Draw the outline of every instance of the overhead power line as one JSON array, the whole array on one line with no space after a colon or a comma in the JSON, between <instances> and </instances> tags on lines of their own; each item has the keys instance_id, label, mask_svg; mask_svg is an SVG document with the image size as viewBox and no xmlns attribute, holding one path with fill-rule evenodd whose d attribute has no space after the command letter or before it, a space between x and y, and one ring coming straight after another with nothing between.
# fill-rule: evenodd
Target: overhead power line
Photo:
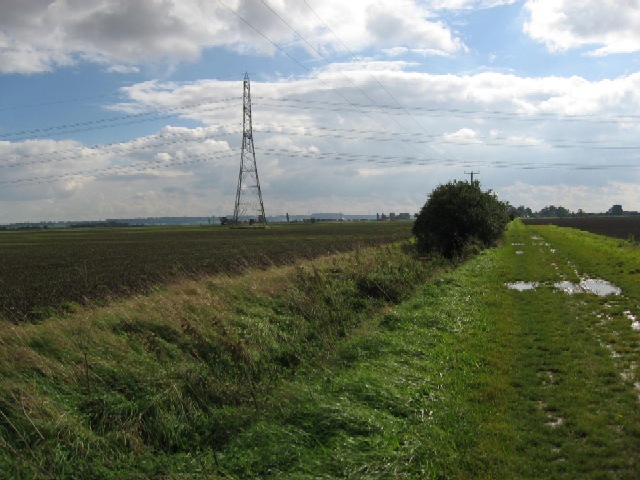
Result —
<instances>
[{"instance_id":1,"label":"overhead power line","mask_svg":"<svg viewBox=\"0 0 640 480\"><path fill-rule=\"evenodd\" d=\"M303 158L323 162L348 165L354 163L386 165L434 167L449 166L468 168L518 169L527 170L550 170L561 169L595 171L617 170L621 171L640 169L640 162L626 163L612 163L607 159L585 165L581 160L546 163L534 161L475 160L465 161L453 158L430 158L419 156L410 156L375 154L364 154L345 152L324 152L296 151L266 148L258 151L260 155L286 159L298 160ZM94 169L4 180L0 181L0 185L11 186L26 184L50 183L76 177L97 178L118 175L134 175L157 169L182 166L235 157L239 156L239 150L192 155L187 158L173 158L169 160L154 160Z\"/></svg>"},{"instance_id":2,"label":"overhead power line","mask_svg":"<svg viewBox=\"0 0 640 480\"><path fill-rule=\"evenodd\" d=\"M306 0L302 0L306 6L313 14L339 42L350 55L353 60L358 62L363 69L369 73L369 74L377 84L392 100L397 106L401 108L404 112L425 134L429 135L429 132L424 127L397 99L376 76L372 74L365 62L358 61L357 56L335 32L328 24L325 20L321 18L318 14L309 4Z\"/></svg>"},{"instance_id":3,"label":"overhead power line","mask_svg":"<svg viewBox=\"0 0 640 480\"><path fill-rule=\"evenodd\" d=\"M313 71L293 56L254 25L228 6L223 0L218 0L220 4L224 6L227 10L271 44L304 70L309 73L313 73ZM315 78L348 104L353 106L358 110L358 106L320 77L316 76ZM366 111L359 109L360 113L368 117L384 129L387 129L366 112ZM273 13L296 33L300 36L300 35L270 7L268 7ZM266 7L267 4L263 1Z\"/></svg>"},{"instance_id":4,"label":"overhead power line","mask_svg":"<svg viewBox=\"0 0 640 480\"><path fill-rule=\"evenodd\" d=\"M486 136L478 135L467 141L462 139L448 138L445 134L426 136L418 133L390 132L349 128L333 128L317 126L300 128L300 125L258 125L256 132L316 139L333 138L355 142L358 147L361 142L427 144L435 140L454 146L471 146L517 148L527 148L578 149L610 151L640 151L640 143L628 141L553 139L541 139L541 143L527 143L504 136ZM30 154L12 154L0 160L0 168L13 168L54 163L71 160L96 158L97 156L132 155L155 149L166 148L169 152L176 146L193 144L199 147L203 141L217 139L222 140L238 133L234 130L226 132L209 132L196 136L188 132L165 133L124 142L54 150Z\"/></svg>"},{"instance_id":5,"label":"overhead power line","mask_svg":"<svg viewBox=\"0 0 640 480\"><path fill-rule=\"evenodd\" d=\"M106 128L111 128L115 126L123 126L137 123L169 118L176 116L179 112L202 107L207 105L225 103L233 101L238 101L238 98L229 98L218 100L214 102L210 100L182 105L174 107L168 107L161 109L155 109L151 111L129 114L58 125L14 132L9 132L0 134L0 140L5 139L15 141L54 136ZM214 111L232 107L234 105L230 104L226 106L213 106L199 111L203 112Z\"/></svg>"},{"instance_id":6,"label":"overhead power line","mask_svg":"<svg viewBox=\"0 0 640 480\"><path fill-rule=\"evenodd\" d=\"M240 97L234 97L215 100L207 100L143 112L57 125L21 131L0 133L0 139L14 142L62 135L93 130L97 130L153 121L179 116L184 112L194 117L196 108L198 113L214 112L236 107L231 102L239 101ZM410 109L417 113L433 117L482 118L501 118L529 122L538 122L551 118L560 121L607 123L636 122L640 119L640 115L563 115L548 113L531 114L498 110L468 110L456 108L433 108L425 106L411 106ZM342 112L383 111L386 115L397 114L401 115L406 108L390 105L333 102L305 99L258 97L254 97L253 105L265 107L297 109L307 111L316 111L320 110ZM580 143L598 143L603 141L589 140ZM428 138L437 138L437 136L425 133ZM381 132L392 133L385 127Z\"/></svg>"},{"instance_id":7,"label":"overhead power line","mask_svg":"<svg viewBox=\"0 0 640 480\"><path fill-rule=\"evenodd\" d=\"M44 107L52 105L67 104L69 103L82 102L89 100L95 100L113 97L119 95L118 91L109 93L65 99L53 100L42 102L1 107L0 112Z\"/></svg>"},{"instance_id":8,"label":"overhead power line","mask_svg":"<svg viewBox=\"0 0 640 480\"><path fill-rule=\"evenodd\" d=\"M49 183L75 177L96 178L119 175L129 175L140 174L150 170L173 167L205 162L213 159L216 160L235 157L238 153L234 151L233 153L225 152L218 155L213 155L209 153L191 156L187 159L172 159L171 161L157 160L142 162L138 162L127 165L122 165L88 170L68 172L57 174L44 175L37 177L29 177L7 180L0 180L0 185L4 185L9 186L23 184L34 184Z\"/></svg>"}]
</instances>

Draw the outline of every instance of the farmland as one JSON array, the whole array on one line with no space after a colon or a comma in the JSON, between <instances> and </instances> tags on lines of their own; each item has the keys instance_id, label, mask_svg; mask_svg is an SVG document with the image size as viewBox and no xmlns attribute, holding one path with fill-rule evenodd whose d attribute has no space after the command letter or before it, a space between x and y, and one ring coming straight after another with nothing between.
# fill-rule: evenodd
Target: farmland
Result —
<instances>
[{"instance_id":1,"label":"farmland","mask_svg":"<svg viewBox=\"0 0 640 480\"><path fill-rule=\"evenodd\" d=\"M146 292L151 288L179 278L218 274L238 274L248 269L287 264L328 254L347 251L359 247L388 243L409 237L411 222L275 225L268 229L231 229L218 227L74 229L0 232L0 316L12 321L36 320L73 308L73 303L100 302L110 298Z\"/></svg>"},{"instance_id":2,"label":"farmland","mask_svg":"<svg viewBox=\"0 0 640 480\"><path fill-rule=\"evenodd\" d=\"M597 234L623 239L633 238L640 239L640 216L587 216L583 217L551 218L535 218L521 219L527 225L556 225L562 227L568 227L586 231Z\"/></svg>"},{"instance_id":3,"label":"farmland","mask_svg":"<svg viewBox=\"0 0 640 480\"><path fill-rule=\"evenodd\" d=\"M8 478L321 478L582 479L637 479L640 468L640 324L638 318L640 299L640 251L635 244L558 226L527 226L518 221L511 223L502 246L485 251L455 268L436 259L416 258L402 243L362 249L281 268L253 269L244 274L180 280L142 295L88 307L43 322L8 325L0 334L0 470ZM595 279L616 288L608 293L588 289Z\"/></svg>"}]
</instances>

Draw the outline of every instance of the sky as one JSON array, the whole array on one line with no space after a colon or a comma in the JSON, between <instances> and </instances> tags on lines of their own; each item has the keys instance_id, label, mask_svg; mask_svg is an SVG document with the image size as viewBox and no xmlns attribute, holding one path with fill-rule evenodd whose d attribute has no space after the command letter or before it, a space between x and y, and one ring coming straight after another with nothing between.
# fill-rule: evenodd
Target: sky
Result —
<instances>
[{"instance_id":1,"label":"sky","mask_svg":"<svg viewBox=\"0 0 640 480\"><path fill-rule=\"evenodd\" d=\"M219 216L233 214L243 141L243 78L250 77L252 137L266 215L340 212L347 214L417 213L437 185L473 177L504 201L538 210L550 204L588 212L605 212L615 203L627 210L640 210L640 0L287 0L0 0L0 223L168 216Z\"/></svg>"}]
</instances>

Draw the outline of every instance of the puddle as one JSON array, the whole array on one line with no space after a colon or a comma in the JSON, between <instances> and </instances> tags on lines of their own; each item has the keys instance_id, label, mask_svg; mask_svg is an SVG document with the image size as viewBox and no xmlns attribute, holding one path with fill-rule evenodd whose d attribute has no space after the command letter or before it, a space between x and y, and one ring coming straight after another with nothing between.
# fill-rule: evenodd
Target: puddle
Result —
<instances>
[{"instance_id":1,"label":"puddle","mask_svg":"<svg viewBox=\"0 0 640 480\"><path fill-rule=\"evenodd\" d=\"M557 289L569 295L580 293L587 293L594 294L598 296L617 295L621 295L621 289L607 281L600 279L582 279L579 283L575 283L567 281L557 282L552 285ZM504 283L507 288L519 291L535 290L541 283L537 282L517 281L517 282ZM634 316L629 316L634 330L640 330L640 321Z\"/></svg>"},{"instance_id":2,"label":"puddle","mask_svg":"<svg viewBox=\"0 0 640 480\"><path fill-rule=\"evenodd\" d=\"M579 285L568 281L563 281L554 284L555 288L564 292L569 295L573 295L574 293L583 292Z\"/></svg>"},{"instance_id":3,"label":"puddle","mask_svg":"<svg viewBox=\"0 0 640 480\"><path fill-rule=\"evenodd\" d=\"M565 421L563 417L555 415L552 411L550 411L544 401L538 401L538 409L545 413L547 418L547 422L545 422L545 426L546 425L553 428L561 427L560 426L564 425Z\"/></svg>"},{"instance_id":4,"label":"puddle","mask_svg":"<svg viewBox=\"0 0 640 480\"><path fill-rule=\"evenodd\" d=\"M601 279L583 279L578 284L567 281L559 282L554 284L556 289L561 290L570 295L577 293L591 293L598 296L617 295L621 295L621 289L612 284L611 283Z\"/></svg>"},{"instance_id":5,"label":"puddle","mask_svg":"<svg viewBox=\"0 0 640 480\"><path fill-rule=\"evenodd\" d=\"M565 420L561 417L554 417L548 414L549 420L546 424L548 426L553 427L551 428L556 428L563 425Z\"/></svg>"},{"instance_id":6,"label":"puddle","mask_svg":"<svg viewBox=\"0 0 640 480\"><path fill-rule=\"evenodd\" d=\"M589 292L594 293L599 296L614 295L620 295L622 290L611 283L601 279L586 279L581 281L580 285L584 288Z\"/></svg>"},{"instance_id":7,"label":"puddle","mask_svg":"<svg viewBox=\"0 0 640 480\"><path fill-rule=\"evenodd\" d=\"M631 311L625 311L624 313L631 322L631 328L636 331L640 331L640 322L637 317L638 316L634 315Z\"/></svg>"},{"instance_id":8,"label":"puddle","mask_svg":"<svg viewBox=\"0 0 640 480\"><path fill-rule=\"evenodd\" d=\"M538 284L536 283L538 282L529 282L520 281L516 282L506 283L505 285L510 289L521 291L532 290L536 288Z\"/></svg>"}]
</instances>

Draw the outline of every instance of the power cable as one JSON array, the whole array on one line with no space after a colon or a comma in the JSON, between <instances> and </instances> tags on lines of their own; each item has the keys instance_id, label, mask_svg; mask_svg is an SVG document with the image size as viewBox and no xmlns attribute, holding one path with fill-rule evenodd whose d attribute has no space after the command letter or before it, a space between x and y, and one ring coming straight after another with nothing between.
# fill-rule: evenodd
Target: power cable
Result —
<instances>
[{"instance_id":1,"label":"power cable","mask_svg":"<svg viewBox=\"0 0 640 480\"><path fill-rule=\"evenodd\" d=\"M233 97L214 101L210 100L151 111L93 120L0 134L0 139L5 139L11 141L19 141L45 137L49 135L60 135L121 126L174 117L182 112L197 108L201 112L210 112L234 107L233 105L219 106L232 101L236 101L241 97ZM594 114L588 115L580 115L560 116L548 113L526 114L496 110L482 111L446 108L428 108L415 106L410 108L414 111L429 114L436 117L454 117L465 118L469 115L476 115L482 118L507 118L530 122L546 120L551 117L557 120L582 121L601 123L618 123L624 121L635 121L640 120L640 115L618 115L598 116ZM291 108L311 111L318 110L324 110L342 112L357 111L362 113L363 109L384 110L386 114L407 108L390 105L364 104L328 102L312 100L255 97L254 106L259 106L278 108ZM437 138L436 136L427 134L428 138ZM267 99L264 104L259 101ZM211 107L201 109L207 105Z\"/></svg>"},{"instance_id":2,"label":"power cable","mask_svg":"<svg viewBox=\"0 0 640 480\"><path fill-rule=\"evenodd\" d=\"M119 143L103 145L98 145L91 147L44 152L38 154L23 156L25 157L14 156L8 158L13 163L0 163L0 168L12 168L36 165L41 164L47 164L69 160L84 159L102 155L106 156L129 153L133 154L156 148L172 146L191 142L200 146L202 141L225 137L228 134L211 133L195 138L191 137L178 139L179 135L159 135L149 142L144 145L136 147L137 146L125 143ZM46 157L38 160L32 160L25 162L19 162L15 161L25 158L37 158L40 157ZM56 154L63 153L71 153L75 151L75 154L59 156ZM152 140L165 140L155 142Z\"/></svg>"},{"instance_id":3,"label":"power cable","mask_svg":"<svg viewBox=\"0 0 640 480\"><path fill-rule=\"evenodd\" d=\"M310 69L290 54L283 48L265 34L242 16L232 9L222 0L218 0L220 4L224 6L231 13L257 33L275 47L308 73L312 73L311 69ZM315 77L338 96L344 100L348 104L352 105L358 108L356 104L352 102L328 83L320 77ZM368 117L384 129L385 127L378 122L366 112L361 110L362 114ZM277 15L276 16L282 20L282 18ZM271 8L271 12L275 12ZM282 21L288 25L284 20Z\"/></svg>"},{"instance_id":4,"label":"power cable","mask_svg":"<svg viewBox=\"0 0 640 480\"><path fill-rule=\"evenodd\" d=\"M359 62L361 67L363 67L369 74L383 91L391 98L393 102L401 108L408 117L412 119L415 124L422 130L424 134L429 135L430 134L405 107L397 99L375 75L369 70L367 65L363 62ZM327 23L324 19L321 18L318 14L309 4L306 0L302 0L306 6L313 14L341 44L346 51L350 54L352 59L356 61L357 57L355 54Z\"/></svg>"},{"instance_id":5,"label":"power cable","mask_svg":"<svg viewBox=\"0 0 640 480\"><path fill-rule=\"evenodd\" d=\"M444 135L433 135L426 139L420 133L385 132L357 129L340 129L316 126L306 127L304 131L297 130L297 126L278 125L272 126L267 125L263 126L257 125L256 132L310 138L332 138L360 142L395 142L419 144L426 144L435 139L442 143L459 146L479 146L488 147L573 149L633 151L640 150L640 144L630 142L593 140L575 141L564 139L545 139L543 143L515 143L507 136L476 136L473 140L449 139ZM144 137L128 142L114 143L42 152L34 154L18 155L11 155L0 163L0 168L14 168L79 159L84 159L102 155L132 154L157 148L193 143L199 146L203 140L224 139L234 132L209 132L194 138L189 132L177 132ZM607 143L616 143L608 146Z\"/></svg>"},{"instance_id":6,"label":"power cable","mask_svg":"<svg viewBox=\"0 0 640 480\"><path fill-rule=\"evenodd\" d=\"M51 101L20 105L8 106L0 108L0 112L34 108L39 108L52 105L80 102L83 101L107 98L119 95L119 93L115 92L111 92L111 93L95 95L83 97L78 97L69 99L59 100L51 100Z\"/></svg>"},{"instance_id":7,"label":"power cable","mask_svg":"<svg viewBox=\"0 0 640 480\"><path fill-rule=\"evenodd\" d=\"M49 183L69 178L77 177L96 178L113 175L138 174L142 173L148 170L186 165L204 162L213 159L217 160L227 158L235 157L238 153L232 152L224 155L214 156L209 153L191 156L189 159L183 159L167 161L163 160L158 160L143 162L139 162L128 165L123 165L108 167L101 169L69 172L58 174L46 175L38 177L23 178L0 181L0 185L36 184Z\"/></svg>"},{"instance_id":8,"label":"power cable","mask_svg":"<svg viewBox=\"0 0 640 480\"><path fill-rule=\"evenodd\" d=\"M513 118L524 121L538 121L551 119L573 121L592 121L598 123L617 123L626 121L633 122L640 120L640 115L630 114L610 115L582 114L564 115L544 112L532 114L497 110L468 110L456 108L439 108L415 106L407 107L388 105L366 104L356 104L361 109L383 109L387 111L410 110L420 113L432 114L435 118L443 116L465 118L469 115L476 115L482 118ZM333 111L352 111L345 108L345 104L315 100L289 99L274 99L257 96L256 100L273 100L293 103L308 104L308 106L297 106L289 105L288 108L297 108L305 110L315 110L319 109ZM263 103L264 106L278 107L277 104Z\"/></svg>"},{"instance_id":9,"label":"power cable","mask_svg":"<svg viewBox=\"0 0 640 480\"><path fill-rule=\"evenodd\" d=\"M377 105L379 103L363 90L341 71L337 69L327 57L315 47L300 33L276 11L270 6L266 0L261 0L262 3L282 22L301 39L321 58L336 72L344 78L367 99ZM392 120L402 128L404 129L404 126L395 118L390 115L384 108L383 112ZM426 133L427 133L421 125L416 122L421 129ZM395 101L395 98L387 91L387 92ZM307 3L307 7L309 7Z\"/></svg>"},{"instance_id":10,"label":"power cable","mask_svg":"<svg viewBox=\"0 0 640 480\"><path fill-rule=\"evenodd\" d=\"M458 166L466 168L479 168L484 167L532 170L549 170L563 168L577 170L585 170L596 171L630 169L640 168L640 163L627 164L623 163L612 164L605 161L587 165L576 162L559 162L551 163L507 161L502 160L494 161L463 161L453 158L446 159L374 154L365 154L325 152L305 152L269 148L257 150L261 155L297 159L304 158L323 161L352 162L425 166ZM115 166L100 169L80 171L0 181L0 185L12 185L48 183L74 177L91 177L98 178L110 175L139 174L150 169L172 167L204 162L211 159L233 158L239 154L235 150L228 153L217 155L208 153L196 155L192 155L187 159L155 160Z\"/></svg>"},{"instance_id":11,"label":"power cable","mask_svg":"<svg viewBox=\"0 0 640 480\"><path fill-rule=\"evenodd\" d=\"M103 128L110 128L116 126L122 126L149 121L154 121L174 117L177 112L200 107L214 103L223 103L232 101L237 101L239 97L232 97L215 102L207 101L193 103L176 107L111 117L84 121L15 132L9 132L0 134L0 139L8 139L14 141L45 137L49 135L60 135L88 131ZM204 110L205 112L219 110L234 107L234 105L212 107Z\"/></svg>"}]
</instances>

